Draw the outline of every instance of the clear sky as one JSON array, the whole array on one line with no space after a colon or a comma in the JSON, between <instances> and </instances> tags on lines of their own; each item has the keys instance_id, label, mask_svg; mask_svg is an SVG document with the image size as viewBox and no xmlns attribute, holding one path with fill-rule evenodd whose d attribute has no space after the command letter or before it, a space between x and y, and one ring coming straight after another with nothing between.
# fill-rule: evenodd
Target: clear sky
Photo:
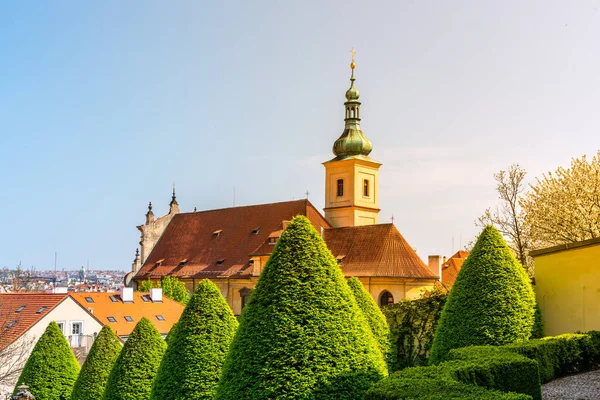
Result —
<instances>
[{"instance_id":1,"label":"clear sky","mask_svg":"<svg viewBox=\"0 0 600 400\"><path fill-rule=\"evenodd\" d=\"M153 202L156 215L166 214L174 181L183 212L232 206L234 186L236 204L243 205L300 199L308 189L314 206L324 207L324 169L321 163L332 157L331 146L343 130L343 100L349 81L350 48L356 48L356 85L361 91L363 131L373 144L372 158L383 163L380 174L380 222L393 222L424 260L428 254L449 254L476 235L474 220L496 201L493 173L518 161L533 178L585 154L594 154L600 146L600 1L433 1L401 1L243 1L105 1L5 2L0 5L0 170L2 222L0 232L0 266L14 267L18 262L41 269L52 268L56 250L59 268L76 269L88 261L92 269L129 269L140 237L135 226L143 223L148 201Z\"/></svg>"}]
</instances>

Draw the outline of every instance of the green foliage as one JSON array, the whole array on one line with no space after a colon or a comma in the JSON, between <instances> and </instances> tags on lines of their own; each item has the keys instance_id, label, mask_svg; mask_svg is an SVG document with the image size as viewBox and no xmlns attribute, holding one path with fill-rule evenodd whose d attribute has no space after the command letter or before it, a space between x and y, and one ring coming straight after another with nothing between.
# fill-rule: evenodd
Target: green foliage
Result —
<instances>
[{"instance_id":1,"label":"green foliage","mask_svg":"<svg viewBox=\"0 0 600 400\"><path fill-rule=\"evenodd\" d=\"M171 299L186 305L190 297L184 282L180 281L177 277L165 276L162 280L155 283L149 278L146 280L141 282L138 287L138 291L143 292L149 292L153 288L162 288L163 295Z\"/></svg>"},{"instance_id":2,"label":"green foliage","mask_svg":"<svg viewBox=\"0 0 600 400\"><path fill-rule=\"evenodd\" d=\"M71 398L71 394L80 368L78 363L57 323L53 321L48 326L34 347L17 382L17 386L21 384L29 385L29 391L35 396L36 400L66 400Z\"/></svg>"},{"instance_id":3,"label":"green foliage","mask_svg":"<svg viewBox=\"0 0 600 400\"><path fill-rule=\"evenodd\" d=\"M123 347L110 373L103 397L104 400L145 400L149 399L152 383L167 345L158 331L147 318L142 318L136 326Z\"/></svg>"},{"instance_id":4,"label":"green foliage","mask_svg":"<svg viewBox=\"0 0 600 400\"><path fill-rule=\"evenodd\" d=\"M367 321L375 338L378 342L380 350L390 366L394 363L395 357L392 351L391 332L388 324L384 315L373 299L370 293L366 291L360 280L355 277L353 277L347 281L352 291L359 307Z\"/></svg>"},{"instance_id":5,"label":"green foliage","mask_svg":"<svg viewBox=\"0 0 600 400\"><path fill-rule=\"evenodd\" d=\"M163 358L153 385L151 400L186 400L213 399L227 351L235 333L238 323L230 308L216 285L209 280L202 280L193 294L179 321L169 335L167 350Z\"/></svg>"},{"instance_id":6,"label":"green foliage","mask_svg":"<svg viewBox=\"0 0 600 400\"><path fill-rule=\"evenodd\" d=\"M348 400L362 399L366 391L388 371L376 341L345 280L340 268L319 234L305 217L294 217L282 235L267 263L253 292L240 317L240 325L235 335L225 362L216 398L220 400L271 399L325 399Z\"/></svg>"},{"instance_id":7,"label":"green foliage","mask_svg":"<svg viewBox=\"0 0 600 400\"><path fill-rule=\"evenodd\" d=\"M534 314L534 323L532 329L531 337L532 339L536 339L541 338L545 336L544 331L544 325L543 323L541 310L537 302L535 303Z\"/></svg>"},{"instance_id":8,"label":"green foliage","mask_svg":"<svg viewBox=\"0 0 600 400\"><path fill-rule=\"evenodd\" d=\"M119 339L108 325L105 325L98 334L90 351L85 360L73 389L71 400L96 400L102 398L103 393L111 370L121 350L122 346Z\"/></svg>"},{"instance_id":9,"label":"green foliage","mask_svg":"<svg viewBox=\"0 0 600 400\"><path fill-rule=\"evenodd\" d=\"M497 230L491 226L487 226L481 233L471 253L462 266L442 313L433 342L431 356L429 362L433 364L443 361L450 350L471 345L501 345L526 340L530 337L534 319L534 294L528 277Z\"/></svg>"},{"instance_id":10,"label":"green foliage","mask_svg":"<svg viewBox=\"0 0 600 400\"><path fill-rule=\"evenodd\" d=\"M435 366L410 368L397 372L378 383L367 393L365 400L418 399L438 400L447 399L530 399L541 400L541 387L538 376L538 367L536 362L498 347L486 346L470 347L452 350L448 356L453 361L447 361Z\"/></svg>"},{"instance_id":11,"label":"green foliage","mask_svg":"<svg viewBox=\"0 0 600 400\"><path fill-rule=\"evenodd\" d=\"M393 358L394 362L390 366L392 371L409 367L427 365L436 327L440 318L443 308L448 296L446 292L435 288L432 292L425 292L421 298L414 300L402 300L397 303L383 307L382 311L386 318L392 334L392 349L395 353Z\"/></svg>"}]
</instances>

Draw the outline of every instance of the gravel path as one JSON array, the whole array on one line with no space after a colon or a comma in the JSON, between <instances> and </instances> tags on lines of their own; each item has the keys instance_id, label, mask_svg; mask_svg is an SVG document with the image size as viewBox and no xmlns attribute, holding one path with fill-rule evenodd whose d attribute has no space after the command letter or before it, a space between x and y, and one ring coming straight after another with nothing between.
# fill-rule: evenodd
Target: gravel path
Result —
<instances>
[{"instance_id":1,"label":"gravel path","mask_svg":"<svg viewBox=\"0 0 600 400\"><path fill-rule=\"evenodd\" d=\"M542 385L543 395L543 400L600 400L600 370L588 372L557 379Z\"/></svg>"}]
</instances>

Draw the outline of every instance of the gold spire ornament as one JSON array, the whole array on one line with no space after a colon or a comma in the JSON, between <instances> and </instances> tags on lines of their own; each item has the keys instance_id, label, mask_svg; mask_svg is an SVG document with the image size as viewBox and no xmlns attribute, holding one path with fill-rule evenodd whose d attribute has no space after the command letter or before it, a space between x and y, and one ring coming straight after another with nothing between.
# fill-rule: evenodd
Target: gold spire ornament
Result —
<instances>
[{"instance_id":1,"label":"gold spire ornament","mask_svg":"<svg viewBox=\"0 0 600 400\"><path fill-rule=\"evenodd\" d=\"M350 66L352 70L356 69L355 68L355 62L354 57L356 52L354 48L353 47L351 51L352 59Z\"/></svg>"}]
</instances>

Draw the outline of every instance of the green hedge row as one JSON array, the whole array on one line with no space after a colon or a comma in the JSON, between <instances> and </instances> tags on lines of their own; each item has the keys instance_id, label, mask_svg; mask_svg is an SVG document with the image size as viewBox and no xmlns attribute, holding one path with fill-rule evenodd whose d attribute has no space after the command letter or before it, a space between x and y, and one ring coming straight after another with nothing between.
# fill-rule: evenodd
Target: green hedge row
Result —
<instances>
[{"instance_id":1,"label":"green hedge row","mask_svg":"<svg viewBox=\"0 0 600 400\"><path fill-rule=\"evenodd\" d=\"M585 334L569 334L501 346L474 346L450 350L446 361L435 366L410 368L395 373L375 385L366 395L365 400L427 399L431 400L459 398L467 400L472 399L528 399L541 400L541 383L569 374L594 369L600 367L600 332L593 331Z\"/></svg>"}]
</instances>

